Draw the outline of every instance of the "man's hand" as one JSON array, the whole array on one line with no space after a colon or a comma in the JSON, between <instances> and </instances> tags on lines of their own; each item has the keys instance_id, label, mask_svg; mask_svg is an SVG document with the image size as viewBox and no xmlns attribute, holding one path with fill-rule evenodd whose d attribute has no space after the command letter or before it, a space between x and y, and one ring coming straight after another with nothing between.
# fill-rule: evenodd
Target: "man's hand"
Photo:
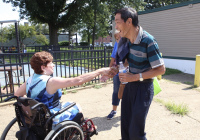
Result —
<instances>
[{"instance_id":1,"label":"man's hand","mask_svg":"<svg viewBox=\"0 0 200 140\"><path fill-rule=\"evenodd\" d=\"M111 67L109 72L108 75L110 78L113 78L119 71L117 67Z\"/></svg>"},{"instance_id":2,"label":"man's hand","mask_svg":"<svg viewBox=\"0 0 200 140\"><path fill-rule=\"evenodd\" d=\"M138 74L134 74L127 72L129 73L119 73L119 78L120 82L129 82L138 81L139 79L139 75Z\"/></svg>"}]
</instances>

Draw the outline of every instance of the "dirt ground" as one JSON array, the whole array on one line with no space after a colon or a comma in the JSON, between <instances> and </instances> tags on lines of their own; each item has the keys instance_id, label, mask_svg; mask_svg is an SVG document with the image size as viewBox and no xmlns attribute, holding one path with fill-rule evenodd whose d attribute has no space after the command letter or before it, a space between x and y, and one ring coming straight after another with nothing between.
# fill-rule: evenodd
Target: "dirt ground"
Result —
<instances>
[{"instance_id":1,"label":"dirt ground","mask_svg":"<svg viewBox=\"0 0 200 140\"><path fill-rule=\"evenodd\" d=\"M180 104L182 103L187 105L189 109L189 114L182 117L183 116L174 115L169 111L162 105L154 101L152 103L147 117L146 126L147 139L152 140L200 140L200 89L192 89L190 84L193 84L194 79L194 75L182 74L177 74L175 75L163 76L163 79L159 81L162 88L162 91L157 95L154 98L160 99L167 102L172 101L176 104ZM120 125L120 112L121 107L119 106L117 110L117 115L111 120L107 120L106 117L110 112L112 108L111 104L113 87L112 83L105 85L99 89L92 88L81 90L76 93L69 93L62 96L62 101L73 101L80 104L82 108L85 118L89 118L93 120L94 123L97 127L99 134L92 137L92 140L121 140ZM1 122L0 129L0 136L4 129L11 119L15 117L14 113L14 109L12 105L0 106L0 118Z\"/></svg>"}]
</instances>

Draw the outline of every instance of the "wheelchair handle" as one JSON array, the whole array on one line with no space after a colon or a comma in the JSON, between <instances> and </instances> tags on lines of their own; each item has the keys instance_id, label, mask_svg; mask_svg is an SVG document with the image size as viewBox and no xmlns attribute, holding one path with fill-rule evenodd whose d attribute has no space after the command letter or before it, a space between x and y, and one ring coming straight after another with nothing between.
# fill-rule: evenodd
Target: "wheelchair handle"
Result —
<instances>
[{"instance_id":1,"label":"wheelchair handle","mask_svg":"<svg viewBox=\"0 0 200 140\"><path fill-rule=\"evenodd\" d=\"M17 99L18 97L13 95L9 97L5 99L4 98L4 102L6 102L14 98Z\"/></svg>"},{"instance_id":2,"label":"wheelchair handle","mask_svg":"<svg viewBox=\"0 0 200 140\"><path fill-rule=\"evenodd\" d=\"M45 104L41 103L37 103L37 104L31 107L31 109L34 109L38 107L39 106L45 106L46 108Z\"/></svg>"}]
</instances>

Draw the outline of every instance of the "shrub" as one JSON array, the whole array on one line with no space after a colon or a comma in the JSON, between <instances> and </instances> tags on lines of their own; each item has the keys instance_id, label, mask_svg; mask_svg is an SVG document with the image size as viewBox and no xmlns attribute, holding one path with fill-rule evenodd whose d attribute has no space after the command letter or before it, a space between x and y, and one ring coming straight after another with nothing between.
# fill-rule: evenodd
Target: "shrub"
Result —
<instances>
[{"instance_id":1,"label":"shrub","mask_svg":"<svg viewBox=\"0 0 200 140\"><path fill-rule=\"evenodd\" d=\"M58 44L61 46L69 46L69 41L60 41Z\"/></svg>"},{"instance_id":2,"label":"shrub","mask_svg":"<svg viewBox=\"0 0 200 140\"><path fill-rule=\"evenodd\" d=\"M80 42L80 46L89 46L89 43L87 42Z\"/></svg>"}]
</instances>

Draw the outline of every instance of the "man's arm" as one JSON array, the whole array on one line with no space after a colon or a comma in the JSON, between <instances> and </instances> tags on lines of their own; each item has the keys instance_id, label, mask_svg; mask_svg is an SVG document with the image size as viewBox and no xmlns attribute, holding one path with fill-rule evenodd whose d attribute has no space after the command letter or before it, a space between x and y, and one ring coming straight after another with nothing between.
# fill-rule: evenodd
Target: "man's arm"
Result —
<instances>
[{"instance_id":1,"label":"man's arm","mask_svg":"<svg viewBox=\"0 0 200 140\"><path fill-rule=\"evenodd\" d=\"M127 60L128 59L125 59L124 66L125 67L129 66L129 64Z\"/></svg>"},{"instance_id":2,"label":"man's arm","mask_svg":"<svg viewBox=\"0 0 200 140\"><path fill-rule=\"evenodd\" d=\"M163 75L165 72L165 67L166 66L162 65L156 68L154 68L146 72L144 72L143 71L142 76L144 80L146 79L149 79L155 77L159 75ZM140 74L125 73L119 73L119 78L121 82L130 82L139 81L140 76L138 75Z\"/></svg>"},{"instance_id":3,"label":"man's arm","mask_svg":"<svg viewBox=\"0 0 200 140\"><path fill-rule=\"evenodd\" d=\"M115 60L116 59L112 57L110 62L109 67L112 67L114 64Z\"/></svg>"}]
</instances>

